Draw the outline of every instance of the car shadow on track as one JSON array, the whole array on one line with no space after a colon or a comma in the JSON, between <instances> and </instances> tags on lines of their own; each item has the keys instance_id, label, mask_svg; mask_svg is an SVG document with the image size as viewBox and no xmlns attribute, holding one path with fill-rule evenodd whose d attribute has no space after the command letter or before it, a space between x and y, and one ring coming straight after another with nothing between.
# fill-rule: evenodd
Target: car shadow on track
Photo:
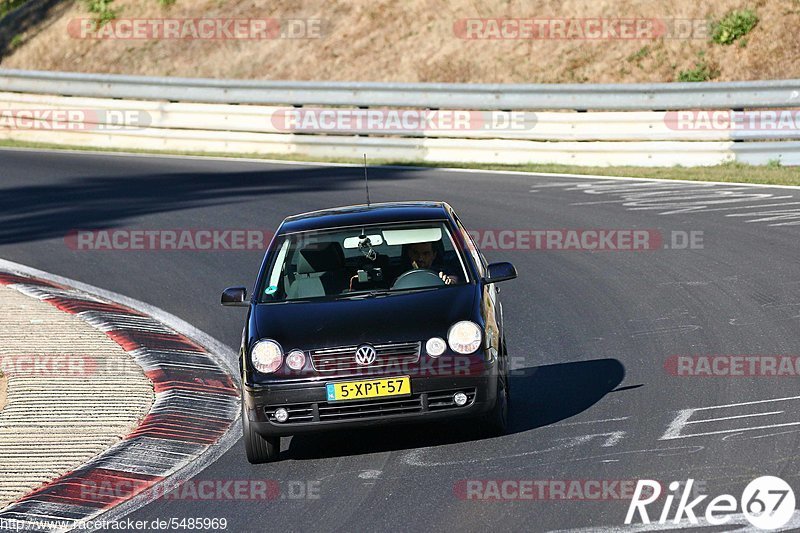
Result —
<instances>
[{"instance_id":1,"label":"car shadow on track","mask_svg":"<svg viewBox=\"0 0 800 533\"><path fill-rule=\"evenodd\" d=\"M624 380L625 370L621 362L615 359L600 359L532 367L514 370L510 374L510 385L512 401L509 434L521 433L568 419L588 409L617 387ZM410 449L472 441L484 438L477 424L470 419L444 423L428 424L412 424L378 428L328 432L294 436L282 453L282 459L305 460Z\"/></svg>"}]
</instances>

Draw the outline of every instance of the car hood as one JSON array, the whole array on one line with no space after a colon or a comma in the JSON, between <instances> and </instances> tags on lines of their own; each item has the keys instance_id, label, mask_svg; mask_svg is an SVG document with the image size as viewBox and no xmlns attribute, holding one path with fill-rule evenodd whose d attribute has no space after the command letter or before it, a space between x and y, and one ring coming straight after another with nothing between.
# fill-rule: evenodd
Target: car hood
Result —
<instances>
[{"instance_id":1,"label":"car hood","mask_svg":"<svg viewBox=\"0 0 800 533\"><path fill-rule=\"evenodd\" d=\"M305 350L368 343L379 343L424 340L433 336L445 337L450 326L460 320L475 320L474 305L477 289L475 285L463 285L418 292L354 299L346 299L330 301L304 301L256 305L252 314L251 339L270 338L278 341L286 352L295 348Z\"/></svg>"}]
</instances>

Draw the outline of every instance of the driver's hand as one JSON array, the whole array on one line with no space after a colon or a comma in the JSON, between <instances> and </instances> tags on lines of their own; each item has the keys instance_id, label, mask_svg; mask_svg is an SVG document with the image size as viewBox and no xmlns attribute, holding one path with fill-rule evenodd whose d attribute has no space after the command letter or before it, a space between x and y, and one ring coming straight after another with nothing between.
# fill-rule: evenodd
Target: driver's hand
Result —
<instances>
[{"instance_id":1,"label":"driver's hand","mask_svg":"<svg viewBox=\"0 0 800 533\"><path fill-rule=\"evenodd\" d=\"M439 276L447 285L455 283L456 281L455 277L447 275L440 271Z\"/></svg>"}]
</instances>

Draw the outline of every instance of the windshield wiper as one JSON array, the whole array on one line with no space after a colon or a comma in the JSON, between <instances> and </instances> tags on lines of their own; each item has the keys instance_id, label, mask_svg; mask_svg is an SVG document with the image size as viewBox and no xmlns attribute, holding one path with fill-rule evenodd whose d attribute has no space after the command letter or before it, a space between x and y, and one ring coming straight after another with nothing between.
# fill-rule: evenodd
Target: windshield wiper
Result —
<instances>
[{"instance_id":1,"label":"windshield wiper","mask_svg":"<svg viewBox=\"0 0 800 533\"><path fill-rule=\"evenodd\" d=\"M350 293L340 294L336 299L360 299L371 298L391 293L391 291L387 289L374 289L376 290L362 291L355 293Z\"/></svg>"},{"instance_id":2,"label":"windshield wiper","mask_svg":"<svg viewBox=\"0 0 800 533\"><path fill-rule=\"evenodd\" d=\"M438 287L414 287L416 288L396 289L393 290L389 289L375 289L367 291L360 291L356 293L347 293L337 296L337 299L365 299L381 296L403 294L433 290Z\"/></svg>"}]
</instances>

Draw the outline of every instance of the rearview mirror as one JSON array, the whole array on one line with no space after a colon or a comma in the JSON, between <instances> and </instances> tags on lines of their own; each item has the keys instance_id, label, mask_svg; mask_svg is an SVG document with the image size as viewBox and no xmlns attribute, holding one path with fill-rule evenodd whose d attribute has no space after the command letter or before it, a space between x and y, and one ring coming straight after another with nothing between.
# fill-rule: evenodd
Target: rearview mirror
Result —
<instances>
[{"instance_id":1,"label":"rearview mirror","mask_svg":"<svg viewBox=\"0 0 800 533\"><path fill-rule=\"evenodd\" d=\"M229 287L224 290L221 297L221 304L224 306L247 306L246 297L247 299L247 291L246 287Z\"/></svg>"},{"instance_id":2,"label":"rearview mirror","mask_svg":"<svg viewBox=\"0 0 800 533\"><path fill-rule=\"evenodd\" d=\"M495 263L489 264L487 274L484 280L487 283L495 283L512 279L517 278L517 272L513 264L506 262Z\"/></svg>"},{"instance_id":3,"label":"rearview mirror","mask_svg":"<svg viewBox=\"0 0 800 533\"><path fill-rule=\"evenodd\" d=\"M344 249L352 249L359 248L359 244L362 242L359 236L349 237L344 239ZM381 235L377 234L367 235L372 246L379 246L383 244L383 239Z\"/></svg>"}]
</instances>

